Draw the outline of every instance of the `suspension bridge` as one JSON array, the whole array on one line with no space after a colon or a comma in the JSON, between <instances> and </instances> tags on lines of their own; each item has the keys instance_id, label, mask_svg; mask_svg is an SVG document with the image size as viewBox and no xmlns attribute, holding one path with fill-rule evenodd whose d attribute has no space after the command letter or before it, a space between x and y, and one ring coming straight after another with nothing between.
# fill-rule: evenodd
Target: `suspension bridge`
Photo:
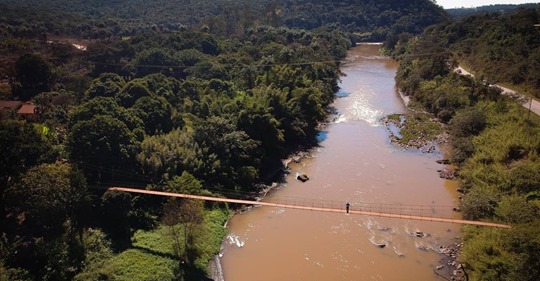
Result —
<instances>
[{"instance_id":1,"label":"suspension bridge","mask_svg":"<svg viewBox=\"0 0 540 281\"><path fill-rule=\"evenodd\" d=\"M134 193L182 198L218 202L271 207L294 209L312 211L338 213L347 213L344 202L340 207L334 204L325 205L323 202L318 204L313 201L309 205L304 202L295 201L286 203L280 203L224 198L165 192L123 187L109 187L108 190L113 190ZM487 222L448 218L424 215L417 215L413 214L415 208L411 208L405 214L402 207L397 209L401 212L395 212L385 211L381 208L373 211L371 206L366 205L363 207L359 207L352 204L348 212L351 214L391 218L414 220L460 224L481 226L503 228L510 228L510 225Z\"/></svg>"}]
</instances>

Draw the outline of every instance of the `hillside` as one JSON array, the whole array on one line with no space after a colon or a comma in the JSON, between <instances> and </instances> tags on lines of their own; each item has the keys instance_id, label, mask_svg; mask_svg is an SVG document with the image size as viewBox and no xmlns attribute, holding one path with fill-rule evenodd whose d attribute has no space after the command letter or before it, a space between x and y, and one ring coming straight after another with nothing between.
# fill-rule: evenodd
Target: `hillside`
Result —
<instances>
[{"instance_id":1,"label":"hillside","mask_svg":"<svg viewBox=\"0 0 540 281\"><path fill-rule=\"evenodd\" d=\"M506 4L490 5L482 6L471 8L460 8L446 9L447 13L454 18L460 18L471 15L475 14L488 13L498 12L499 13L512 13L520 9L534 9L539 4L535 3L530 3L528 4L520 4L516 5L512 4Z\"/></svg>"},{"instance_id":2,"label":"hillside","mask_svg":"<svg viewBox=\"0 0 540 281\"><path fill-rule=\"evenodd\" d=\"M300 0L262 0L250 1L244 0L232 1L228 0L208 1L178 0L159 0L153 1L131 0L120 1L60 0L55 1L49 0L42 1L34 0L0 0L0 8L4 11L0 23L18 26L19 33L61 33L86 38L105 38L111 36L126 36L141 32L166 32L188 28L205 26L215 33L240 35L248 27L255 23L277 26L285 25L292 28L312 29L329 24L335 24L351 32L363 33L361 38L376 40L383 40L388 33L419 33L427 26L443 21L448 17L443 9L427 0L402 1L350 0L337 1L321 0L314 1Z\"/></svg>"},{"instance_id":3,"label":"hillside","mask_svg":"<svg viewBox=\"0 0 540 281\"><path fill-rule=\"evenodd\" d=\"M522 92L540 98L540 28L535 26L540 22L540 5L535 9L524 9L511 13L488 13L469 16L459 20L438 25L427 29L423 36L429 37L430 41L425 43L441 52L453 52L456 62L473 70L479 76L491 83L500 83L504 85L511 85L517 88Z\"/></svg>"}]
</instances>

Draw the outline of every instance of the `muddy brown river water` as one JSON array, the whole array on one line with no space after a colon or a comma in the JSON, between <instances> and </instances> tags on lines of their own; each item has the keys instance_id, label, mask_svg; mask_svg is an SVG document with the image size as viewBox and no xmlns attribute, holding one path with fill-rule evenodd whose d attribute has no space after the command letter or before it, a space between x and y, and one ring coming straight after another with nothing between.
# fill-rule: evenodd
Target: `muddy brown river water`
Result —
<instances>
[{"instance_id":1,"label":"muddy brown river water","mask_svg":"<svg viewBox=\"0 0 540 281\"><path fill-rule=\"evenodd\" d=\"M442 157L437 154L425 154L394 147L389 141L389 133L380 119L389 114L407 112L396 91L394 79L397 63L391 59L379 55L378 45L361 45L350 50L342 70L346 75L340 84L341 90L334 104L337 113L324 132L320 146L312 151L311 156L298 163L290 163L291 173L285 178L286 182L280 185L263 200L273 202L300 201L304 204L319 202L345 207L345 202L350 202L352 209L368 206L384 208L393 208L399 212L408 212L421 206L426 210L417 214L449 217L456 200L455 183L440 179L436 171L443 167L434 161ZM459 225L383 218L264 207L259 207L233 217L229 223L229 236L224 240L221 261L226 281L259 280L443 280L433 272L441 260L440 247L454 243L459 235ZM296 173L306 173L311 179L305 183L295 180ZM425 234L418 238L416 231Z\"/></svg>"}]
</instances>

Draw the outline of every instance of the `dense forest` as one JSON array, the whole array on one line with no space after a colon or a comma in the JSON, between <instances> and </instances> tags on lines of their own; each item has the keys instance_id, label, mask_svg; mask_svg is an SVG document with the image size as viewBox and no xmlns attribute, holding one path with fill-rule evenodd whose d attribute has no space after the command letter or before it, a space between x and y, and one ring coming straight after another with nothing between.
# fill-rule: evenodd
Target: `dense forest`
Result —
<instances>
[{"instance_id":1,"label":"dense forest","mask_svg":"<svg viewBox=\"0 0 540 281\"><path fill-rule=\"evenodd\" d=\"M242 36L246 29L255 24L260 24L279 27L284 25L291 28L313 29L329 24L333 24L345 30L358 33L360 38L374 40L383 40L387 34L398 34L402 32L419 33L427 26L447 19L447 13L430 1L420 0L400 1L350 0L335 1L321 0L312 1L304 0L263 0L249 1L243 0L233 1L223 0L215 1L169 0L146 1L136 0L97 1L81 0L70 1L64 0L46 1L28 0L21 1L13 0L1 0L0 7L3 12L0 23L6 27L6 31L16 35L44 34L76 36L80 38L109 38L113 36L130 36L143 32L166 32L205 27L215 34L221 34Z\"/></svg>"},{"instance_id":2,"label":"dense forest","mask_svg":"<svg viewBox=\"0 0 540 281\"><path fill-rule=\"evenodd\" d=\"M152 229L165 223L163 219L172 216L170 225L196 223L200 229L216 224L221 226L226 215L210 217L206 222L200 205L186 201L150 199L113 192L89 198L88 186L132 185L158 190L238 196L254 189L254 185L264 172L275 167L288 151L314 138L317 124L325 118L324 107L330 103L337 86L339 61L351 45L350 39L341 32L326 30L313 32L295 31L284 28L260 27L250 31L242 40L224 40L207 33L188 31L163 35L135 36L131 39L90 45L81 59L95 66L87 75L97 74L83 92L72 92L63 88L60 81L65 77L54 73L44 56L38 53L22 55L15 63L15 78L10 82L13 95L22 100L31 100L39 107L39 123L16 120L2 120L2 190L7 216L5 223L6 262L11 266L27 269L30 276L39 276L48 280L95 280L97 275L116 276L123 265L113 268L103 261L84 261L90 253L83 251L88 238L101 251L109 251L100 232L83 231L89 227L103 229L112 242L113 250L124 250L125 263L153 247L137 245L136 229ZM191 249L199 244L194 242L158 254L165 255L169 264L177 254L187 264L203 272L208 258L204 249ZM61 264L49 257L54 254L75 255ZM179 208L187 208L191 218L174 217ZM204 236L186 233L188 240L199 239L206 244ZM193 272L180 272L178 276L189 279ZM68 66L81 55L76 54L66 60ZM53 192L60 184L66 194ZM103 266L84 266L86 262L99 263ZM107 258L104 253L98 252L98 259ZM137 255L129 252L142 247ZM29 196L36 205L26 203ZM80 207L88 205L91 213ZM156 273L160 267L150 267ZM216 206L205 206L213 211Z\"/></svg>"},{"instance_id":3,"label":"dense forest","mask_svg":"<svg viewBox=\"0 0 540 281\"><path fill-rule=\"evenodd\" d=\"M495 13L513 13L521 9L535 9L537 5L532 2L528 4L498 4L482 6L471 8L458 8L446 9L446 11L451 17L456 18L460 18L470 16L474 14Z\"/></svg>"},{"instance_id":4,"label":"dense forest","mask_svg":"<svg viewBox=\"0 0 540 281\"><path fill-rule=\"evenodd\" d=\"M401 60L396 80L399 87L417 106L430 112L446 123L451 137L451 148L450 159L457 167L462 192L461 209L466 219L495 221L512 224L511 230L470 227L463 227L464 246L459 258L470 280L538 280L540 276L540 157L540 117L525 110L513 96L501 95L500 89L491 85L492 80L461 75L453 68L464 60L481 73L490 73L495 81L510 82L529 88L538 89L539 70L536 66L540 60L536 59L540 45L538 40L540 32L533 27L540 17L540 9L529 9L506 15L495 14L475 15L455 23L448 23L429 28L420 36L399 42L393 53ZM508 81L514 77L519 80ZM524 71L516 73L520 68Z\"/></svg>"},{"instance_id":5,"label":"dense forest","mask_svg":"<svg viewBox=\"0 0 540 281\"><path fill-rule=\"evenodd\" d=\"M133 195L117 191L104 191L103 187L118 185L165 191L215 196L240 197L255 196L260 185L282 168L281 160L294 151L314 144L320 122L324 121L338 85L340 63L355 40L378 40L399 32L420 33L426 26L446 19L445 11L426 0L406 4L389 1L147 1L22 1L0 0L0 98L2 105L0 125L0 195L1 201L0 280L205 280L209 260L217 253L226 230L223 226L229 215L229 206L185 200Z\"/></svg>"},{"instance_id":6,"label":"dense forest","mask_svg":"<svg viewBox=\"0 0 540 281\"><path fill-rule=\"evenodd\" d=\"M282 166L280 159L315 142L319 123L324 121L338 85L340 63L349 48L358 40L386 40L387 51L399 58L398 87L449 126L453 141L452 161L458 166L464 193L462 208L467 218L504 221L516 225L511 231L472 228L465 231L466 244L461 258L475 279L538 280L538 237L540 125L537 116L527 114L509 97L501 96L498 90L488 85L493 81L519 85L533 94L538 87L538 30L529 25L539 20L538 10L524 10L514 14L489 14L473 16L457 22L448 22L448 15L431 1L385 1L363 0L321 1L288 0L226 1L160 0L155 1L25 0L0 0L0 98L3 107L0 113L0 280L204 280L209 260L218 252L229 210L227 205L135 195L99 189L114 184L155 190L228 197L249 197ZM451 70L459 61L485 77L479 80L458 75ZM16 105L33 109L28 115L11 108ZM428 25L441 23L418 36Z\"/></svg>"}]
</instances>

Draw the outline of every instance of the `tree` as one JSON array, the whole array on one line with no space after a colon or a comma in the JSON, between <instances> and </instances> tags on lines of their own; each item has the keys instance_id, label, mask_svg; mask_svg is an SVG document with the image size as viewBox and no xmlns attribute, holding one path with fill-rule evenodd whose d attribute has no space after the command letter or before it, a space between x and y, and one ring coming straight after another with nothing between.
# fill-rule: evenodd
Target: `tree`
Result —
<instances>
[{"instance_id":1,"label":"tree","mask_svg":"<svg viewBox=\"0 0 540 281\"><path fill-rule=\"evenodd\" d=\"M480 134L487 124L487 119L485 113L478 108L472 107L458 112L453 118L449 124L450 126L450 131L453 137L458 137L458 138L474 136Z\"/></svg>"},{"instance_id":2,"label":"tree","mask_svg":"<svg viewBox=\"0 0 540 281\"><path fill-rule=\"evenodd\" d=\"M513 230L507 233L505 239L508 244L509 251L517 254L518 258L516 262L518 265L518 269L514 271L515 278L511 278L514 280L525 280L529 281L538 280L540 277L540 220L536 219L533 223L520 224L513 226Z\"/></svg>"},{"instance_id":3,"label":"tree","mask_svg":"<svg viewBox=\"0 0 540 281\"><path fill-rule=\"evenodd\" d=\"M188 172L183 171L181 176L174 176L171 180L167 182L166 191L169 192L179 193L186 194L201 195L204 193L203 191L201 182Z\"/></svg>"},{"instance_id":4,"label":"tree","mask_svg":"<svg viewBox=\"0 0 540 281\"><path fill-rule=\"evenodd\" d=\"M526 196L506 196L501 199L494 213L503 221L507 223L517 224L518 223L528 223L533 221L538 218L538 213L533 204L527 201Z\"/></svg>"},{"instance_id":5,"label":"tree","mask_svg":"<svg viewBox=\"0 0 540 281\"><path fill-rule=\"evenodd\" d=\"M96 97L82 104L74 109L70 118L70 124L72 128L77 122L90 120L97 116L107 116L121 121L132 131L145 128L142 120L133 114L133 112L127 110L123 107L119 106L115 99L108 97Z\"/></svg>"},{"instance_id":6,"label":"tree","mask_svg":"<svg viewBox=\"0 0 540 281\"><path fill-rule=\"evenodd\" d=\"M5 190L18 180L19 176L26 172L29 169L41 163L50 161L55 158L55 152L52 148L50 143L43 136L33 125L24 121L6 120L0 120L0 155L3 155L0 158L0 197L3 203L3 195Z\"/></svg>"},{"instance_id":7,"label":"tree","mask_svg":"<svg viewBox=\"0 0 540 281\"><path fill-rule=\"evenodd\" d=\"M198 63L191 67L186 71L190 74L189 77L192 78L197 78L206 80L215 79L227 80L228 76L229 76L227 70L223 66L218 63L214 62L210 60L205 60Z\"/></svg>"},{"instance_id":8,"label":"tree","mask_svg":"<svg viewBox=\"0 0 540 281\"><path fill-rule=\"evenodd\" d=\"M232 189L238 186L246 186L251 183L258 175L259 162L260 156L257 155L257 150L258 142L251 139L244 131L238 131L232 122L221 117L211 117L206 120L198 120L195 126L194 139L204 153L201 157L203 157L203 164L199 169L195 175L206 183L214 185L222 185Z\"/></svg>"},{"instance_id":9,"label":"tree","mask_svg":"<svg viewBox=\"0 0 540 281\"><path fill-rule=\"evenodd\" d=\"M464 262L468 273L472 280L522 280L514 278L513 273L516 271L519 258L516 254L507 250L504 243L503 234L504 230L492 228L480 228L476 230L467 230L466 234L467 236L460 257Z\"/></svg>"},{"instance_id":10,"label":"tree","mask_svg":"<svg viewBox=\"0 0 540 281\"><path fill-rule=\"evenodd\" d=\"M100 76L92 81L88 89L85 91L84 96L85 99L91 99L99 96L106 97L113 97L117 95L125 85L126 83L124 79L118 75L114 73L101 73Z\"/></svg>"},{"instance_id":11,"label":"tree","mask_svg":"<svg viewBox=\"0 0 540 281\"><path fill-rule=\"evenodd\" d=\"M191 199L170 198L164 206L164 214L162 220L164 224L170 227L171 234L175 240L174 248L174 252L185 260L188 264L192 265L197 257L197 252L194 241L196 237L195 235L198 227L203 221L203 213L204 209L202 201ZM180 243L181 235L177 226L182 225L184 231L183 236L184 240L183 245Z\"/></svg>"},{"instance_id":12,"label":"tree","mask_svg":"<svg viewBox=\"0 0 540 281\"><path fill-rule=\"evenodd\" d=\"M260 142L265 150L265 154L267 153L273 155L282 155L283 151L284 139L283 129L282 131L280 122L275 119L276 118L269 113L261 112L262 110L253 109L253 110L240 112L239 121L238 121L240 129L244 130L251 138Z\"/></svg>"},{"instance_id":13,"label":"tree","mask_svg":"<svg viewBox=\"0 0 540 281\"><path fill-rule=\"evenodd\" d=\"M79 171L68 164L60 163L53 164L43 164L28 170L18 183L6 191L7 207L11 218L18 218L13 223L12 230L8 231L8 235L12 240L11 263L28 269L42 280L70 280L80 267L84 256L81 247L82 219L89 203L85 179Z\"/></svg>"},{"instance_id":14,"label":"tree","mask_svg":"<svg viewBox=\"0 0 540 281\"><path fill-rule=\"evenodd\" d=\"M477 187L464 195L461 205L464 214L466 219L477 220L484 218L489 218L493 216L495 212L496 205L499 199L500 195L491 190L484 188L484 189Z\"/></svg>"},{"instance_id":15,"label":"tree","mask_svg":"<svg viewBox=\"0 0 540 281\"><path fill-rule=\"evenodd\" d=\"M102 222L105 230L110 236L116 246L121 249L127 247L130 243L131 233L132 235L131 220L132 204L133 196L127 192L117 191L106 191L101 198L101 208Z\"/></svg>"},{"instance_id":16,"label":"tree","mask_svg":"<svg viewBox=\"0 0 540 281\"><path fill-rule=\"evenodd\" d=\"M70 109L75 106L75 98L73 93L63 90L55 92L46 92L39 94L33 98L39 112L40 119L49 124L53 124L58 126L62 126L68 122Z\"/></svg>"},{"instance_id":17,"label":"tree","mask_svg":"<svg viewBox=\"0 0 540 281\"><path fill-rule=\"evenodd\" d=\"M540 191L540 173L537 171L540 171L540 161L533 162L527 162L517 165L510 170L510 182L515 192L522 194L526 194L530 192Z\"/></svg>"},{"instance_id":18,"label":"tree","mask_svg":"<svg viewBox=\"0 0 540 281\"><path fill-rule=\"evenodd\" d=\"M201 52L201 51L194 49L184 49L179 51L175 54L180 63L184 66L193 66L197 63L203 60L210 58L210 56Z\"/></svg>"},{"instance_id":19,"label":"tree","mask_svg":"<svg viewBox=\"0 0 540 281\"><path fill-rule=\"evenodd\" d=\"M28 170L18 183L13 187L8 190L6 195L9 199L8 206L13 214L24 214L24 220L20 224L26 231L25 233L35 234L39 233L45 237L52 236L57 236L64 232L64 224L68 219L73 227L80 227L82 213L85 207L88 203L88 198L85 179L79 171L67 164L59 163L54 164L43 164Z\"/></svg>"},{"instance_id":20,"label":"tree","mask_svg":"<svg viewBox=\"0 0 540 281\"><path fill-rule=\"evenodd\" d=\"M153 135L160 133L167 133L172 130L173 124L172 120L173 110L168 101L161 97L147 97L149 96L140 98L136 101L132 108L134 115L138 116L144 123L146 134Z\"/></svg>"},{"instance_id":21,"label":"tree","mask_svg":"<svg viewBox=\"0 0 540 281\"><path fill-rule=\"evenodd\" d=\"M147 49L138 54L134 61L137 66L137 76L142 77L154 73L163 73L167 75L173 74L173 69L178 66L178 60L165 49L157 48L153 48L151 49Z\"/></svg>"},{"instance_id":22,"label":"tree","mask_svg":"<svg viewBox=\"0 0 540 281\"><path fill-rule=\"evenodd\" d=\"M133 160L140 143L136 140L135 136L122 121L116 119L108 116L99 115L89 120L83 120L74 124L68 136L68 145L71 159L78 164L92 182L100 182L114 179L129 178L133 171Z\"/></svg>"},{"instance_id":23,"label":"tree","mask_svg":"<svg viewBox=\"0 0 540 281\"><path fill-rule=\"evenodd\" d=\"M75 276L73 280L80 281L109 280L113 279L112 273L103 269L108 261L113 257L113 252L111 247L111 243L106 237L105 233L98 229L88 229L85 233L84 237L85 257L85 267L80 273Z\"/></svg>"},{"instance_id":24,"label":"tree","mask_svg":"<svg viewBox=\"0 0 540 281\"><path fill-rule=\"evenodd\" d=\"M149 90L143 82L138 79L128 82L124 87L116 96L119 105L128 108L134 105L134 104L139 98L153 96Z\"/></svg>"},{"instance_id":25,"label":"tree","mask_svg":"<svg viewBox=\"0 0 540 281\"><path fill-rule=\"evenodd\" d=\"M13 85L14 95L19 97L22 100L29 100L36 95L42 92L47 92L51 89L53 78L53 74L49 65L41 56L34 54L25 54L18 59L15 65L15 77L18 84Z\"/></svg>"},{"instance_id":26,"label":"tree","mask_svg":"<svg viewBox=\"0 0 540 281\"><path fill-rule=\"evenodd\" d=\"M91 99L97 97L113 97L117 95L121 90L121 87L117 84L109 80L104 82L93 80L89 88L85 91L84 95L84 99L86 100Z\"/></svg>"},{"instance_id":27,"label":"tree","mask_svg":"<svg viewBox=\"0 0 540 281\"><path fill-rule=\"evenodd\" d=\"M203 165L200 155L201 151L199 147L195 142L191 133L176 129L167 134L148 137L141 143L141 152L137 155L137 159L145 174L155 178L171 178L180 174L185 170L193 172L199 167Z\"/></svg>"},{"instance_id":28,"label":"tree","mask_svg":"<svg viewBox=\"0 0 540 281\"><path fill-rule=\"evenodd\" d=\"M173 107L179 106L182 102L183 97L180 95L181 87L181 82L174 78L166 76L160 73L156 73L144 77L144 80L149 90L154 93L158 96L165 98Z\"/></svg>"}]
</instances>

